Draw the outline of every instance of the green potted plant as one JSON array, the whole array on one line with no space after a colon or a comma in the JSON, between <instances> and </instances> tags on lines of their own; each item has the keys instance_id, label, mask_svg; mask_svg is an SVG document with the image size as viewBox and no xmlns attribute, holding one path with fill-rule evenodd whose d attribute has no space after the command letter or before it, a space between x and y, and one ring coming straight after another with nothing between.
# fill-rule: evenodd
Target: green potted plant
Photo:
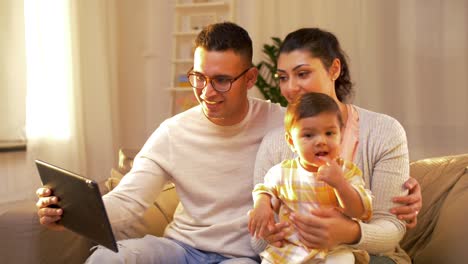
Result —
<instances>
[{"instance_id":1,"label":"green potted plant","mask_svg":"<svg viewBox=\"0 0 468 264\"><path fill-rule=\"evenodd\" d=\"M275 76L277 68L277 61L279 53L279 48L282 42L281 38L272 37L273 44L264 44L262 52L267 57L260 62L256 65L255 65L258 69L259 73L256 84L257 87L265 98L266 100L270 100L271 102L278 103L283 106L287 106L287 101L281 94L278 82Z\"/></svg>"}]
</instances>

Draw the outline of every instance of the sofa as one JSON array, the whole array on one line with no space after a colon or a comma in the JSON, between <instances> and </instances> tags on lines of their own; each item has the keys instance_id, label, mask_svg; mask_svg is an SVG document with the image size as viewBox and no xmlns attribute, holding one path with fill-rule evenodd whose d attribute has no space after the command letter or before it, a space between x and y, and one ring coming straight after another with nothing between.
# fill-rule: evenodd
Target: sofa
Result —
<instances>
[{"instance_id":1,"label":"sofa","mask_svg":"<svg viewBox=\"0 0 468 264\"><path fill-rule=\"evenodd\" d=\"M68 230L59 232L50 230L40 225L34 199L12 203L7 210L0 213L0 264L64 264L82 264L90 254L90 249L96 244L89 240ZM115 234L117 239L141 237L147 233L162 236L166 225L171 221L178 202L174 184L169 184L164 187L163 191L156 200L153 206L148 209L141 221L136 222L128 229L120 233ZM117 168L111 168L110 177L105 181L98 184L102 195L116 187L120 180L131 168L136 151L122 148L119 152L119 162Z\"/></svg>"},{"instance_id":2,"label":"sofa","mask_svg":"<svg viewBox=\"0 0 468 264\"><path fill-rule=\"evenodd\" d=\"M411 162L411 176L416 178L421 184L423 200L423 206L418 216L418 223L417 227L408 231L401 242L401 246L407 251L415 264L438 263L464 263L468 258L468 226L464 224L464 216L468 215L468 154L430 158ZM70 231L57 232L49 230L39 225L35 207L35 201L23 201L16 204L12 204L10 209L0 215L0 263L72 263L83 263L90 253L90 248L94 246L93 242ZM140 237L147 233L162 236L165 227L172 219L173 213L178 203L174 185L169 184L155 201L153 206L146 212L142 220L124 232L115 235L120 239L135 237ZM101 184L103 194L112 190L130 169L136 152L131 150L119 150L119 166L111 171L109 179Z\"/></svg>"}]
</instances>

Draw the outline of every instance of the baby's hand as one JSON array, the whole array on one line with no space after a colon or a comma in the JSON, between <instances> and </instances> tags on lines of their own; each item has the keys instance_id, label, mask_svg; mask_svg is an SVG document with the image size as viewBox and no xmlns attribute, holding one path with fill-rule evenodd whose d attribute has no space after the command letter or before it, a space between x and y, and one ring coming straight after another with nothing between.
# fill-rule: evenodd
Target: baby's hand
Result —
<instances>
[{"instance_id":1,"label":"baby's hand","mask_svg":"<svg viewBox=\"0 0 468 264\"><path fill-rule=\"evenodd\" d=\"M269 225L273 226L275 222L274 221L274 213L272 208L270 204L263 203L255 206L254 210L249 211L249 221L248 228L251 235L257 238L263 238L268 230Z\"/></svg>"},{"instance_id":2,"label":"baby's hand","mask_svg":"<svg viewBox=\"0 0 468 264\"><path fill-rule=\"evenodd\" d=\"M318 175L317 179L325 182L336 189L340 189L339 188L342 184L346 184L346 181L344 177L344 174L341 168L335 159L331 159L327 157L321 157L319 158L323 160L327 163L326 164L321 166L318 170Z\"/></svg>"}]
</instances>

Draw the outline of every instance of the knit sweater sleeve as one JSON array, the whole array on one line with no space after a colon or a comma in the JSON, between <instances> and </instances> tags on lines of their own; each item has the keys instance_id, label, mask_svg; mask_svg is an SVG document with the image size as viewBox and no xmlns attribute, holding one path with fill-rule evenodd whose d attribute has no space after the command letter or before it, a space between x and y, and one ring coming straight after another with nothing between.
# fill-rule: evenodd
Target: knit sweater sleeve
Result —
<instances>
[{"instance_id":1,"label":"knit sweater sleeve","mask_svg":"<svg viewBox=\"0 0 468 264\"><path fill-rule=\"evenodd\" d=\"M168 134L165 126L161 125L148 140L142 149L135 158L131 171L125 175L115 189L103 196L103 199L114 233L118 239L127 238L127 232L143 215L147 208L151 206L170 178L166 171L170 163L167 157L170 156L168 145Z\"/></svg>"},{"instance_id":2,"label":"knit sweater sleeve","mask_svg":"<svg viewBox=\"0 0 468 264\"><path fill-rule=\"evenodd\" d=\"M355 159L357 164L363 171L364 177L374 196L373 205L373 217L368 223L359 223L361 228L361 238L358 244L353 245L360 249L365 250L372 254L390 254L395 251L406 230L403 222L397 219L395 215L392 214L388 211L397 204L392 202L392 197L404 195L408 192L403 187L404 182L409 178L409 160L406 134L400 123L396 120L386 115L374 113L360 109L360 140L357 155Z\"/></svg>"},{"instance_id":3,"label":"knit sweater sleeve","mask_svg":"<svg viewBox=\"0 0 468 264\"><path fill-rule=\"evenodd\" d=\"M269 170L275 165L286 159L291 159L294 155L287 144L284 137L284 130L282 126L269 132L263 139L256 156L256 160L254 169L254 173L253 186L259 183L264 183L264 177ZM258 254L264 250L267 246L267 242L261 239L257 239L253 237L251 239L251 245L254 251ZM275 202L273 197L271 202Z\"/></svg>"},{"instance_id":4,"label":"knit sweater sleeve","mask_svg":"<svg viewBox=\"0 0 468 264\"><path fill-rule=\"evenodd\" d=\"M275 165L283 161L283 160L293 158L293 154L285 140L284 133L284 129L281 127L273 130L268 133L263 139L256 156L256 160L254 170L254 186L258 183L264 182L264 177L269 170Z\"/></svg>"}]
</instances>

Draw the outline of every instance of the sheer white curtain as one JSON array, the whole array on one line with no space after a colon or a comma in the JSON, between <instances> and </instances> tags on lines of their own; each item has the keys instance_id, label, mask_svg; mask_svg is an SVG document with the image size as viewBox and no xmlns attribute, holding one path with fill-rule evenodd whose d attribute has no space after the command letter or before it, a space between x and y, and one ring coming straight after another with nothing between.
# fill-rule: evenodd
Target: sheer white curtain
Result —
<instances>
[{"instance_id":1,"label":"sheer white curtain","mask_svg":"<svg viewBox=\"0 0 468 264\"><path fill-rule=\"evenodd\" d=\"M0 164L2 175L2 185L0 197L0 203L23 199L32 197L40 182L34 164L34 159L41 159L100 181L108 178L110 169L115 163L118 138L118 117L116 111L117 94L114 89L115 81L114 67L115 63L113 21L115 17L113 2L109 0L53 0L47 1L25 0L23 5L17 5L24 10L24 25L17 25L25 34L26 71L22 74L26 76L26 128L28 141L26 153L11 153Z\"/></svg>"},{"instance_id":2,"label":"sheer white curtain","mask_svg":"<svg viewBox=\"0 0 468 264\"><path fill-rule=\"evenodd\" d=\"M27 79L27 107L26 124L28 140L29 153L32 157L45 160L74 171L82 171L86 168L82 112L82 92L79 88L79 79L80 71L77 53L73 45L74 38L72 9L69 1L42 1L26 0L24 7L25 11Z\"/></svg>"},{"instance_id":3,"label":"sheer white curtain","mask_svg":"<svg viewBox=\"0 0 468 264\"><path fill-rule=\"evenodd\" d=\"M439 0L417 1L385 1L363 0L348 1L332 0L270 0L257 0L253 2L240 0L239 5L239 23L246 27L251 33L254 40L256 59L260 59L261 45L270 41L271 36L285 37L287 33L300 27L319 27L335 33L350 58L352 77L355 83L356 94L354 103L368 109L388 114L398 119L406 129L409 142L410 158L416 159L438 155L468 153L468 140L465 135L468 130L468 43L468 1L460 0L447 1Z\"/></svg>"},{"instance_id":4,"label":"sheer white curtain","mask_svg":"<svg viewBox=\"0 0 468 264\"><path fill-rule=\"evenodd\" d=\"M0 1L0 100L0 148L5 147L23 144L26 138L24 129L25 119L25 86L26 88L25 73L24 30L23 5L21 1L8 0Z\"/></svg>"}]
</instances>

